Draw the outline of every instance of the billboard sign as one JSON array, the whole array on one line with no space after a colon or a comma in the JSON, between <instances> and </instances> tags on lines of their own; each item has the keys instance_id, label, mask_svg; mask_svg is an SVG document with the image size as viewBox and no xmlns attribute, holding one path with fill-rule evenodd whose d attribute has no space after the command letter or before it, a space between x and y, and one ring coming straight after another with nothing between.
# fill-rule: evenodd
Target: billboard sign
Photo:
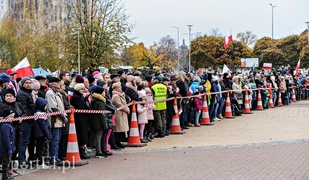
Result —
<instances>
[{"instance_id":1,"label":"billboard sign","mask_svg":"<svg viewBox=\"0 0 309 180\"><path fill-rule=\"evenodd\" d=\"M241 68L249 67L253 67L251 66L255 65L255 67L258 67L258 58L241 58Z\"/></svg>"}]
</instances>

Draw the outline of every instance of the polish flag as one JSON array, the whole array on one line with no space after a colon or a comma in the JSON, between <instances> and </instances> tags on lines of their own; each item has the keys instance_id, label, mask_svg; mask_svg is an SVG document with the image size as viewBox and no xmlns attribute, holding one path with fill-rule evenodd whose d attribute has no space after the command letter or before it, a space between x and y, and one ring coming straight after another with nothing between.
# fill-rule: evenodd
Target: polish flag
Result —
<instances>
[{"instance_id":1,"label":"polish flag","mask_svg":"<svg viewBox=\"0 0 309 180\"><path fill-rule=\"evenodd\" d=\"M34 73L26 56L25 58L14 67L13 70L16 71L17 75L16 73L15 78L21 78L31 76L35 75L34 74Z\"/></svg>"},{"instance_id":2,"label":"polish flag","mask_svg":"<svg viewBox=\"0 0 309 180\"><path fill-rule=\"evenodd\" d=\"M224 49L227 49L228 45L228 44L232 43L233 39L232 38L232 34L230 30L228 37L227 35L225 38L224 45Z\"/></svg>"},{"instance_id":3,"label":"polish flag","mask_svg":"<svg viewBox=\"0 0 309 180\"><path fill-rule=\"evenodd\" d=\"M295 76L298 75L300 67L300 58L299 60L296 67L294 74Z\"/></svg>"}]
</instances>

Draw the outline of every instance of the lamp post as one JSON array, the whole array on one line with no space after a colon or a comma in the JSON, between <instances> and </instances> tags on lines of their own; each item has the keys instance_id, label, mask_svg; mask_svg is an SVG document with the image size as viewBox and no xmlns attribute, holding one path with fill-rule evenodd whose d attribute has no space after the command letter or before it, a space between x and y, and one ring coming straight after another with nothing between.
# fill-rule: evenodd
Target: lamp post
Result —
<instances>
[{"instance_id":1,"label":"lamp post","mask_svg":"<svg viewBox=\"0 0 309 180\"><path fill-rule=\"evenodd\" d=\"M191 29L193 25L187 25L189 29L189 62L188 69L190 73L191 70Z\"/></svg>"},{"instance_id":2,"label":"lamp post","mask_svg":"<svg viewBox=\"0 0 309 180\"><path fill-rule=\"evenodd\" d=\"M309 22L304 22L307 24L308 32L308 45L309 43Z\"/></svg>"},{"instance_id":3,"label":"lamp post","mask_svg":"<svg viewBox=\"0 0 309 180\"><path fill-rule=\"evenodd\" d=\"M76 29L79 31L77 31L78 37L78 74L81 74L80 69L80 29Z\"/></svg>"},{"instance_id":4,"label":"lamp post","mask_svg":"<svg viewBox=\"0 0 309 180\"><path fill-rule=\"evenodd\" d=\"M180 69L179 61L180 57L179 44L179 27L173 26L172 26L172 28L176 28L177 30L177 66L178 72Z\"/></svg>"},{"instance_id":5,"label":"lamp post","mask_svg":"<svg viewBox=\"0 0 309 180\"><path fill-rule=\"evenodd\" d=\"M269 4L272 8L272 40L273 38L273 28L274 30L273 26L274 24L273 17L273 13L274 9L276 6L271 3Z\"/></svg>"}]
</instances>

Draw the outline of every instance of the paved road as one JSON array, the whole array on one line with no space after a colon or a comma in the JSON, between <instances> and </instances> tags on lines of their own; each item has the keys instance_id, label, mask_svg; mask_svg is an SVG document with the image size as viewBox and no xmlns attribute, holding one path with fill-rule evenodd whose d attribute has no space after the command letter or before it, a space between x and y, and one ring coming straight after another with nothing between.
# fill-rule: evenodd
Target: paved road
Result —
<instances>
[{"instance_id":1,"label":"paved road","mask_svg":"<svg viewBox=\"0 0 309 180\"><path fill-rule=\"evenodd\" d=\"M287 106L261 111L254 111L254 114L244 115L235 119L226 119L216 123L214 126L196 127L190 128L185 135L174 135L161 139L156 139L145 147L133 148L126 148L105 159L90 159L88 165L80 167L71 168L65 171L57 166L53 169L36 171L29 174L18 177L17 179L89 179L115 179L119 180L124 179L189 179L195 180L204 179L233 179L237 180L260 179L298 179L309 180L309 128L308 111L309 101L301 101Z\"/></svg>"}]
</instances>

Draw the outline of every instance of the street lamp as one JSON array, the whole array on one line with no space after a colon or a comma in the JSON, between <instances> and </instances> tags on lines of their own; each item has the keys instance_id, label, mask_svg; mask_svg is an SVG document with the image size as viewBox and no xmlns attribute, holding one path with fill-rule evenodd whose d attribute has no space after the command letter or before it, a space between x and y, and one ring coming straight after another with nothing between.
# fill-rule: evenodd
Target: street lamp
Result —
<instances>
[{"instance_id":1,"label":"street lamp","mask_svg":"<svg viewBox=\"0 0 309 180\"><path fill-rule=\"evenodd\" d=\"M190 56L191 52L191 29L193 25L187 25L189 28L189 63L188 67L189 73L191 70L191 54Z\"/></svg>"},{"instance_id":2,"label":"street lamp","mask_svg":"<svg viewBox=\"0 0 309 180\"><path fill-rule=\"evenodd\" d=\"M79 31L77 31L78 35L78 74L81 74L80 69L80 29L76 29Z\"/></svg>"},{"instance_id":3,"label":"street lamp","mask_svg":"<svg viewBox=\"0 0 309 180\"><path fill-rule=\"evenodd\" d=\"M273 38L273 28L274 30L273 26L274 22L273 21L273 11L276 6L271 3L269 4L272 8L272 40Z\"/></svg>"},{"instance_id":4,"label":"street lamp","mask_svg":"<svg viewBox=\"0 0 309 180\"><path fill-rule=\"evenodd\" d=\"M179 44L179 27L173 26L172 27L172 28L176 28L177 30L177 64L178 62L177 68L179 72L180 69L179 61L180 57Z\"/></svg>"},{"instance_id":5,"label":"street lamp","mask_svg":"<svg viewBox=\"0 0 309 180\"><path fill-rule=\"evenodd\" d=\"M309 43L309 22L304 22L307 24L308 32L308 45Z\"/></svg>"}]
</instances>

